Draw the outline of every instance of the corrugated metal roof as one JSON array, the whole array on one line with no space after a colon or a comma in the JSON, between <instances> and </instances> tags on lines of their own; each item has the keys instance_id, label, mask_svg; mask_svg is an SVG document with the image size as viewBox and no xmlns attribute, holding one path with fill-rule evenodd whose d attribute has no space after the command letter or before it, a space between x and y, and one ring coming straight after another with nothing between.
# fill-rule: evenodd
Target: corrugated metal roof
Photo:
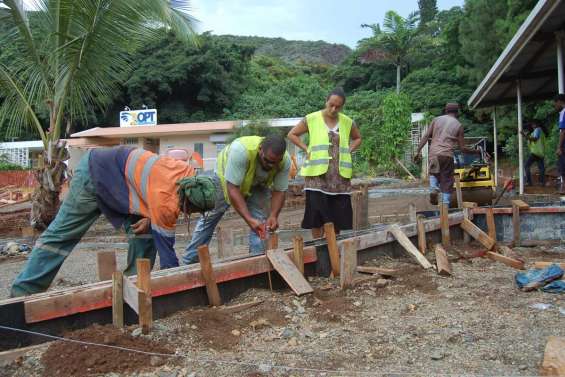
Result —
<instances>
[{"instance_id":1,"label":"corrugated metal roof","mask_svg":"<svg viewBox=\"0 0 565 377\"><path fill-rule=\"evenodd\" d=\"M109 138L132 137L165 136L163 135L202 134L218 132L227 132L232 131L235 126L238 122L234 121L218 121L216 122L184 123L172 124L162 124L155 126L110 127L98 127L72 134L71 137L98 137Z\"/></svg>"},{"instance_id":2,"label":"corrugated metal roof","mask_svg":"<svg viewBox=\"0 0 565 377\"><path fill-rule=\"evenodd\" d=\"M42 150L44 149L43 142L40 140L35 140L33 141L26 141L10 142L6 142L0 143L0 149L10 149L27 148L33 150Z\"/></svg>"},{"instance_id":3,"label":"corrugated metal roof","mask_svg":"<svg viewBox=\"0 0 565 377\"><path fill-rule=\"evenodd\" d=\"M547 99L556 95L558 91L557 74L556 32L564 30L565 24L565 3L561 0L540 0L516 33L470 98L467 105L472 108L512 103L516 103L516 87L518 78L520 82L523 101Z\"/></svg>"}]
</instances>

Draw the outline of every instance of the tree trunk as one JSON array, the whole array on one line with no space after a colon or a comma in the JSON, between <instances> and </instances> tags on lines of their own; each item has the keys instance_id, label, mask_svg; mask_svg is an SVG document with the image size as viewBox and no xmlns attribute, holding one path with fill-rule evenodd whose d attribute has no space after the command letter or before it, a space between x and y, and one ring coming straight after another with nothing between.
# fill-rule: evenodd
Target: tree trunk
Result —
<instances>
[{"instance_id":1,"label":"tree trunk","mask_svg":"<svg viewBox=\"0 0 565 377\"><path fill-rule=\"evenodd\" d=\"M400 64L395 67L397 68L396 75L396 93L399 94L400 92L400 86L401 72L401 68Z\"/></svg>"},{"instance_id":2,"label":"tree trunk","mask_svg":"<svg viewBox=\"0 0 565 377\"><path fill-rule=\"evenodd\" d=\"M66 178L66 172L67 168L64 162L69 157L66 148L65 142L57 141L59 142L50 142L51 147L40 156L38 169L35 173L38 184L32 195L32 205L30 222L32 227L39 231L45 230L55 217L59 208L60 202L59 196L61 191L62 186ZM52 158L48 158L51 154Z\"/></svg>"}]
</instances>

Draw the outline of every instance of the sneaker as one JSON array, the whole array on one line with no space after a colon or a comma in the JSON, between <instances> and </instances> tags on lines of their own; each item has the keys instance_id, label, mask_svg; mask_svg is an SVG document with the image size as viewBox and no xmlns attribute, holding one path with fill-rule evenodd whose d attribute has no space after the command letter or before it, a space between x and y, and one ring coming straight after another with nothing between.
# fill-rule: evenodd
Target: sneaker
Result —
<instances>
[{"instance_id":1,"label":"sneaker","mask_svg":"<svg viewBox=\"0 0 565 377\"><path fill-rule=\"evenodd\" d=\"M438 197L440 192L439 189L435 188L432 188L430 194L429 193L430 202L431 204L436 205L438 204Z\"/></svg>"}]
</instances>

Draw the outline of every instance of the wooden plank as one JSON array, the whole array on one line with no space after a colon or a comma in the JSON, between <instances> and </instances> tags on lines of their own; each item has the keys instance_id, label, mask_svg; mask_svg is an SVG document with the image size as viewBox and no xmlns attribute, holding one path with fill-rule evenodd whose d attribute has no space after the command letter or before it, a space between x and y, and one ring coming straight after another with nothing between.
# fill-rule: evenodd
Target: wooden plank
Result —
<instances>
[{"instance_id":1,"label":"wooden plank","mask_svg":"<svg viewBox=\"0 0 565 377\"><path fill-rule=\"evenodd\" d=\"M224 241L225 243L225 237L223 228L221 226L217 226L216 229L217 249L218 255L218 259L223 259L225 256L225 246Z\"/></svg>"},{"instance_id":2,"label":"wooden plank","mask_svg":"<svg viewBox=\"0 0 565 377\"><path fill-rule=\"evenodd\" d=\"M413 203L409 203L408 212L409 218L409 222L413 223L417 222L417 214L416 205Z\"/></svg>"},{"instance_id":3,"label":"wooden plank","mask_svg":"<svg viewBox=\"0 0 565 377\"><path fill-rule=\"evenodd\" d=\"M446 250L440 244L436 244L434 247L435 254L438 274L442 276L452 276L452 270L450 262L449 262Z\"/></svg>"},{"instance_id":4,"label":"wooden plank","mask_svg":"<svg viewBox=\"0 0 565 377\"><path fill-rule=\"evenodd\" d=\"M550 336L545 349L543 362L540 368L540 375L545 376L565 376L565 337Z\"/></svg>"},{"instance_id":5,"label":"wooden plank","mask_svg":"<svg viewBox=\"0 0 565 377\"><path fill-rule=\"evenodd\" d=\"M546 268L552 264L557 264L560 268L565 269L565 263L554 262L542 261L537 261L533 262L533 268L540 269Z\"/></svg>"},{"instance_id":6,"label":"wooden plank","mask_svg":"<svg viewBox=\"0 0 565 377\"><path fill-rule=\"evenodd\" d=\"M394 269L390 269L377 267L369 266L357 266L356 270L361 273L374 274L378 274L384 276L397 276L399 273L399 271Z\"/></svg>"},{"instance_id":7,"label":"wooden plank","mask_svg":"<svg viewBox=\"0 0 565 377\"><path fill-rule=\"evenodd\" d=\"M150 259L144 258L137 258L136 261L137 275L137 279L136 283L138 288L143 291L147 293L151 293L151 268Z\"/></svg>"},{"instance_id":8,"label":"wooden plank","mask_svg":"<svg viewBox=\"0 0 565 377\"><path fill-rule=\"evenodd\" d=\"M202 245L197 248L198 252L201 270L202 277L206 284L206 289L208 297L209 302L211 306L220 306L222 303L220 295L214 275L214 273L210 259L209 251L207 245Z\"/></svg>"},{"instance_id":9,"label":"wooden plank","mask_svg":"<svg viewBox=\"0 0 565 377\"><path fill-rule=\"evenodd\" d=\"M524 262L508 257L504 256L500 254L489 251L485 254L489 259L503 263L507 265L516 269L523 270L525 269L524 264Z\"/></svg>"},{"instance_id":10,"label":"wooden plank","mask_svg":"<svg viewBox=\"0 0 565 377\"><path fill-rule=\"evenodd\" d=\"M513 204L512 207L512 213L513 235L513 246L520 246L521 233L520 226L520 210L519 206Z\"/></svg>"},{"instance_id":11,"label":"wooden plank","mask_svg":"<svg viewBox=\"0 0 565 377\"><path fill-rule=\"evenodd\" d=\"M491 238L484 232L474 224L470 220L464 219L460 227L478 241L489 250L492 250L495 245L495 241Z\"/></svg>"},{"instance_id":12,"label":"wooden plank","mask_svg":"<svg viewBox=\"0 0 565 377\"><path fill-rule=\"evenodd\" d=\"M139 315L139 299L138 292L140 291L135 284L135 283L130 280L127 276L123 276L123 301L127 304L133 309L135 313Z\"/></svg>"},{"instance_id":13,"label":"wooden plank","mask_svg":"<svg viewBox=\"0 0 565 377\"><path fill-rule=\"evenodd\" d=\"M273 267L281 276L293 291L299 296L305 294L313 292L313 289L288 256L282 249L278 249L274 250L267 250L266 254Z\"/></svg>"},{"instance_id":14,"label":"wooden plank","mask_svg":"<svg viewBox=\"0 0 565 377\"><path fill-rule=\"evenodd\" d=\"M516 206L517 207L521 210L525 209L529 209L530 208L529 204L523 201L523 200L518 199L516 200L511 200L512 206Z\"/></svg>"},{"instance_id":15,"label":"wooden plank","mask_svg":"<svg viewBox=\"0 0 565 377\"><path fill-rule=\"evenodd\" d=\"M463 202L462 207L462 208L466 208L473 209L478 207L478 204L475 202Z\"/></svg>"},{"instance_id":16,"label":"wooden plank","mask_svg":"<svg viewBox=\"0 0 565 377\"><path fill-rule=\"evenodd\" d=\"M494 216L494 212L492 207L488 207L486 210L486 220L488 232L489 237L496 241L496 230Z\"/></svg>"},{"instance_id":17,"label":"wooden plank","mask_svg":"<svg viewBox=\"0 0 565 377\"><path fill-rule=\"evenodd\" d=\"M360 223L361 221L362 203L362 192L358 191L355 191L351 193L352 216L352 230L356 231L362 228Z\"/></svg>"},{"instance_id":18,"label":"wooden plank","mask_svg":"<svg viewBox=\"0 0 565 377\"><path fill-rule=\"evenodd\" d=\"M334 278L335 277L339 276L340 271L339 270L339 253L334 226L333 223L325 223L324 226L325 237L326 237L331 267Z\"/></svg>"},{"instance_id":19,"label":"wooden plank","mask_svg":"<svg viewBox=\"0 0 565 377\"><path fill-rule=\"evenodd\" d=\"M525 261L524 257L513 250L507 246L503 245L497 246L498 252L507 257L518 260L518 261L525 262Z\"/></svg>"},{"instance_id":20,"label":"wooden plank","mask_svg":"<svg viewBox=\"0 0 565 377\"><path fill-rule=\"evenodd\" d=\"M143 334L149 334L152 327L152 322L153 318L152 311L152 299L151 294L141 290L138 291L139 314L138 312L139 325L141 328Z\"/></svg>"},{"instance_id":21,"label":"wooden plank","mask_svg":"<svg viewBox=\"0 0 565 377\"><path fill-rule=\"evenodd\" d=\"M443 203L439 205L440 209L440 223L441 227L442 245L446 248L450 246L450 236L448 216L448 208L449 208L448 204L443 204Z\"/></svg>"},{"instance_id":22,"label":"wooden plank","mask_svg":"<svg viewBox=\"0 0 565 377\"><path fill-rule=\"evenodd\" d=\"M112 280L112 275L117 269L116 255L115 251L102 251L97 253L97 276L99 281Z\"/></svg>"},{"instance_id":23,"label":"wooden plank","mask_svg":"<svg viewBox=\"0 0 565 377\"><path fill-rule=\"evenodd\" d=\"M418 215L416 220L417 224L418 241L418 245L419 251L423 254L425 254L427 245L426 244L426 234L424 220L424 216L420 215Z\"/></svg>"},{"instance_id":24,"label":"wooden plank","mask_svg":"<svg viewBox=\"0 0 565 377\"><path fill-rule=\"evenodd\" d=\"M431 263L425 258L396 224L390 226L388 230L404 248L407 251L421 264L423 268L427 269L432 267Z\"/></svg>"},{"instance_id":25,"label":"wooden plank","mask_svg":"<svg viewBox=\"0 0 565 377\"><path fill-rule=\"evenodd\" d=\"M267 248L270 250L277 249L278 247L278 234L274 232L271 232L269 235L267 244Z\"/></svg>"},{"instance_id":26,"label":"wooden plank","mask_svg":"<svg viewBox=\"0 0 565 377\"><path fill-rule=\"evenodd\" d=\"M26 323L34 323L99 309L107 308L112 306L112 283L108 281L88 284L78 287L71 287L24 297L13 298L0 301L0 305L12 304L18 302L23 302ZM185 291L205 286L205 282L202 277L199 264L190 265L157 271L152 275L152 296L156 297ZM217 283L261 275L273 269L265 255L255 256L226 261L215 265L215 275ZM312 246L304 247L304 263L314 263L317 259L316 248ZM292 250L285 251L290 255Z\"/></svg>"},{"instance_id":27,"label":"wooden plank","mask_svg":"<svg viewBox=\"0 0 565 377\"><path fill-rule=\"evenodd\" d=\"M114 326L120 328L124 327L124 313L123 282L123 273L120 271L114 271L112 277L112 321Z\"/></svg>"},{"instance_id":28,"label":"wooden plank","mask_svg":"<svg viewBox=\"0 0 565 377\"><path fill-rule=\"evenodd\" d=\"M456 192L457 204L457 208L463 208L463 203L461 187L460 181L460 177L459 175L455 175L455 180Z\"/></svg>"},{"instance_id":29,"label":"wooden plank","mask_svg":"<svg viewBox=\"0 0 565 377\"><path fill-rule=\"evenodd\" d=\"M464 232L463 233L463 243L465 244L469 244L471 240L471 239L468 233ZM471 220L469 215L470 213L470 209L468 208L464 208L463 211L463 215L465 219Z\"/></svg>"},{"instance_id":30,"label":"wooden plank","mask_svg":"<svg viewBox=\"0 0 565 377\"><path fill-rule=\"evenodd\" d=\"M341 289L346 289L352 287L357 265L357 239L347 239L341 244L340 267L340 285Z\"/></svg>"},{"instance_id":31,"label":"wooden plank","mask_svg":"<svg viewBox=\"0 0 565 377\"><path fill-rule=\"evenodd\" d=\"M303 238L300 236L297 236L293 237L293 261L294 263L297 267L300 272L304 275L304 245Z\"/></svg>"}]
</instances>

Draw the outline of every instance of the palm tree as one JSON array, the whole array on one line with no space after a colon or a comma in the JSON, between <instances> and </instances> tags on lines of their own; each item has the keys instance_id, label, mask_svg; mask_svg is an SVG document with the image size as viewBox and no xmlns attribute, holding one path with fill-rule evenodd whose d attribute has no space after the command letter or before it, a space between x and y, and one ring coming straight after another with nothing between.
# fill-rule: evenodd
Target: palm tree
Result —
<instances>
[{"instance_id":1,"label":"palm tree","mask_svg":"<svg viewBox=\"0 0 565 377\"><path fill-rule=\"evenodd\" d=\"M32 197L31 225L41 231L52 221L59 206L59 195L66 171L64 161L68 158L65 145L60 139L74 121L86 119L87 115L96 109L104 110L135 62L131 60L132 52L148 41L170 31L186 42L196 42L196 34L193 28L195 21L190 15L188 1L176 0L28 0L24 2L20 0L0 0L0 24L5 31L0 36L0 73L0 123L6 122L12 131L31 126L43 142L45 150L37 175L39 185Z\"/></svg>"},{"instance_id":2,"label":"palm tree","mask_svg":"<svg viewBox=\"0 0 565 377\"><path fill-rule=\"evenodd\" d=\"M400 93L401 67L404 65L417 33L417 28L418 17L416 12L411 13L406 19L393 11L388 11L385 15L382 30L378 24L368 25L363 23L362 27L370 27L373 31L373 37L367 40L367 43L370 48L380 50L384 52L385 58L393 63L396 68L396 92Z\"/></svg>"}]
</instances>

